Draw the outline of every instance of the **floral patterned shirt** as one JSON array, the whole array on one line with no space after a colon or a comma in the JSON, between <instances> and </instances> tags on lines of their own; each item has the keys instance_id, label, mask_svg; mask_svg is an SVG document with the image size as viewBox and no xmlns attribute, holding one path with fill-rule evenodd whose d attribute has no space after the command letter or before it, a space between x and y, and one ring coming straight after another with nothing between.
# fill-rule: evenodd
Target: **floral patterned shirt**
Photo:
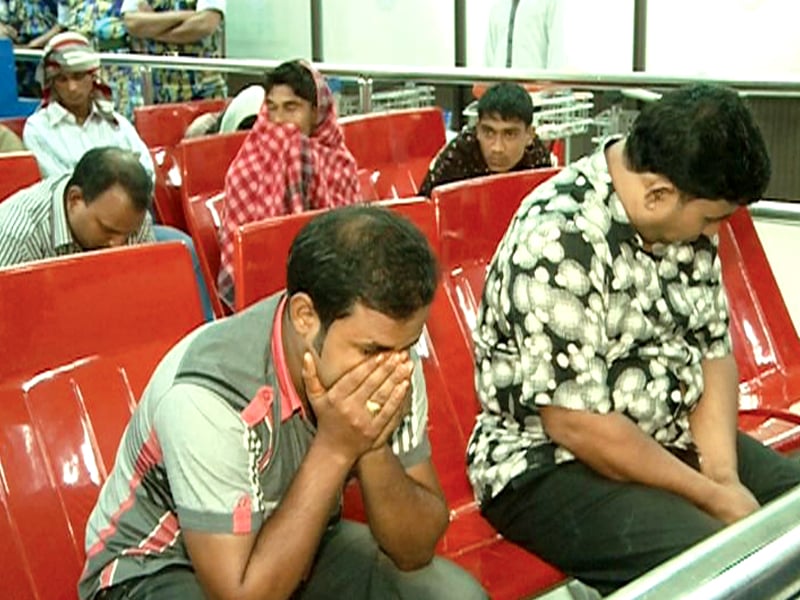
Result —
<instances>
[{"instance_id":1,"label":"floral patterned shirt","mask_svg":"<svg viewBox=\"0 0 800 600\"><path fill-rule=\"evenodd\" d=\"M694 449L688 418L703 392L702 360L722 357L731 353L727 302L721 279L716 241L701 236L696 242L654 246L649 252L630 223L612 182L602 149L567 168L537 188L522 203L490 264L474 335L477 392L482 406L467 449L468 474L479 502L495 497L509 482L524 481L576 457L546 436L538 408L550 405L604 414L615 410L627 416L665 448Z\"/></svg>"},{"instance_id":2,"label":"floral patterned shirt","mask_svg":"<svg viewBox=\"0 0 800 600\"><path fill-rule=\"evenodd\" d=\"M224 98L227 94L227 87L223 75L218 72L160 69L152 69L154 102L159 103L182 102L206 98ZM223 57L222 25L215 32L194 43L180 44L163 43L152 39L132 38L133 51L155 55L173 55L205 57ZM154 11L192 10L196 11L215 10L225 16L226 0L149 0L145 3ZM139 11L141 0L123 0L121 8L122 14Z\"/></svg>"},{"instance_id":3,"label":"floral patterned shirt","mask_svg":"<svg viewBox=\"0 0 800 600\"><path fill-rule=\"evenodd\" d=\"M122 19L121 10L122 0L60 0L60 11L64 16L66 29L80 33L90 40L97 52L129 53L131 41ZM102 65L102 78L111 88L116 109L128 119L132 121L134 109L143 105L143 81L137 67Z\"/></svg>"}]
</instances>

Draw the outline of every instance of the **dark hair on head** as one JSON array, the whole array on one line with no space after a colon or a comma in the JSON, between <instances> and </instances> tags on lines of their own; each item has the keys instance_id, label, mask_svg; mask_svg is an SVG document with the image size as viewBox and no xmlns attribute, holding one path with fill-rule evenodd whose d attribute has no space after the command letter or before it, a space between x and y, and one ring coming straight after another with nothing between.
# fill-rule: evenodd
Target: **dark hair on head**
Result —
<instances>
[{"instance_id":1,"label":"dark hair on head","mask_svg":"<svg viewBox=\"0 0 800 600\"><path fill-rule=\"evenodd\" d=\"M286 85L290 87L295 95L311 103L313 107L317 107L317 90L314 78L310 71L297 60L294 60L283 63L267 74L265 84L265 91L267 96L273 87L279 85Z\"/></svg>"},{"instance_id":2,"label":"dark hair on head","mask_svg":"<svg viewBox=\"0 0 800 600\"><path fill-rule=\"evenodd\" d=\"M251 115L246 117L240 121L237 127L237 131L250 130L254 125L257 119L258 115Z\"/></svg>"},{"instance_id":3,"label":"dark hair on head","mask_svg":"<svg viewBox=\"0 0 800 600\"><path fill-rule=\"evenodd\" d=\"M636 172L650 172L667 177L686 197L712 200L724 200L742 205L751 203L760 198L768 185L771 173L771 164L761 132L748 108L736 92L725 87L697 84L666 93L660 100L645 107L635 121L625 145L626 158L630 168Z\"/></svg>"},{"instance_id":4,"label":"dark hair on head","mask_svg":"<svg viewBox=\"0 0 800 600\"><path fill-rule=\"evenodd\" d=\"M404 320L432 302L439 278L438 262L427 240L417 227L407 219L386 208L360 205L330 210L313 219L300 232L291 245L287 269L287 291L291 295L302 291L310 296L325 332L333 321L348 316L357 302L397 320Z\"/></svg>"},{"instance_id":5,"label":"dark hair on head","mask_svg":"<svg viewBox=\"0 0 800 600\"><path fill-rule=\"evenodd\" d=\"M534 109L530 94L520 85L513 83L503 82L488 88L478 101L477 108L479 120L485 116L498 116L505 121L516 120L522 121L527 126L532 124Z\"/></svg>"},{"instance_id":6,"label":"dark hair on head","mask_svg":"<svg viewBox=\"0 0 800 600\"><path fill-rule=\"evenodd\" d=\"M74 185L80 188L85 202L89 204L101 194L115 185L120 185L129 195L132 203L139 211L148 211L152 203L153 183L150 176L139 161L138 154L126 149L115 147L97 147L86 152L78 162L66 187Z\"/></svg>"}]
</instances>

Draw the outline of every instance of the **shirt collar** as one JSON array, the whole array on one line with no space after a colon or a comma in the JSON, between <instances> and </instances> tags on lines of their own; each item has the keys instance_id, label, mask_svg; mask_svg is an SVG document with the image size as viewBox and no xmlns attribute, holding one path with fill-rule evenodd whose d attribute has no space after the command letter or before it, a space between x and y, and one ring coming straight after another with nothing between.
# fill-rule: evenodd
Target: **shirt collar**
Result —
<instances>
[{"instance_id":1,"label":"shirt collar","mask_svg":"<svg viewBox=\"0 0 800 600\"><path fill-rule=\"evenodd\" d=\"M42 109L45 113L50 126L55 126L61 122L66 121L77 125L77 120L73 114L64 107L57 101L53 101ZM94 102L92 102L91 105L90 112L86 120L87 122L101 116Z\"/></svg>"},{"instance_id":2,"label":"shirt collar","mask_svg":"<svg viewBox=\"0 0 800 600\"><path fill-rule=\"evenodd\" d=\"M299 411L305 418L305 410L290 375L284 351L282 330L283 326L283 316L287 303L287 297L285 294L280 302L274 318L271 345L271 354L280 392L282 421L286 419L291 415Z\"/></svg>"},{"instance_id":3,"label":"shirt collar","mask_svg":"<svg viewBox=\"0 0 800 600\"><path fill-rule=\"evenodd\" d=\"M59 248L76 244L71 232L67 218L65 202L65 192L70 176L69 174L65 174L56 180L53 185L51 195L53 220L52 233L52 239L54 248Z\"/></svg>"}]
</instances>

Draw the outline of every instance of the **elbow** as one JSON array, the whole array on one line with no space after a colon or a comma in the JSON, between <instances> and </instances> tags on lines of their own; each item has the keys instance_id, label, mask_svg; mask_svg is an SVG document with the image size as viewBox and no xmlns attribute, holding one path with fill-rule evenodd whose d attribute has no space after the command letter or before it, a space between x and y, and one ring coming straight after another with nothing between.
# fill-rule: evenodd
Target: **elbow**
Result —
<instances>
[{"instance_id":1,"label":"elbow","mask_svg":"<svg viewBox=\"0 0 800 600\"><path fill-rule=\"evenodd\" d=\"M128 33L133 37L143 37L143 31L141 27L140 22L135 17L128 14L124 14L123 17L123 23Z\"/></svg>"},{"instance_id":2,"label":"elbow","mask_svg":"<svg viewBox=\"0 0 800 600\"><path fill-rule=\"evenodd\" d=\"M546 433L551 440L560 446L572 451L576 444L578 444L582 435L580 420L576 418L578 411L552 406L549 406L540 408L540 413L543 427Z\"/></svg>"}]
</instances>

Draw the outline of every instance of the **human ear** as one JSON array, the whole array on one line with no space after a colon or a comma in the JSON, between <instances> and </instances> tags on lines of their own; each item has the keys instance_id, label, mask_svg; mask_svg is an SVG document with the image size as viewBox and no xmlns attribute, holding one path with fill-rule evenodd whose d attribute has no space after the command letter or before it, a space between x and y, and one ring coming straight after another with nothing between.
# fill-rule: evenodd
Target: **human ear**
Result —
<instances>
[{"instance_id":1,"label":"human ear","mask_svg":"<svg viewBox=\"0 0 800 600\"><path fill-rule=\"evenodd\" d=\"M307 293L299 292L291 296L288 301L288 313L290 321L295 330L307 343L310 347L320 328L320 319L314 307L313 301Z\"/></svg>"},{"instance_id":2,"label":"human ear","mask_svg":"<svg viewBox=\"0 0 800 600\"><path fill-rule=\"evenodd\" d=\"M80 187L76 185L70 185L65 192L65 204L68 212L72 212L86 205L86 202Z\"/></svg>"}]
</instances>

